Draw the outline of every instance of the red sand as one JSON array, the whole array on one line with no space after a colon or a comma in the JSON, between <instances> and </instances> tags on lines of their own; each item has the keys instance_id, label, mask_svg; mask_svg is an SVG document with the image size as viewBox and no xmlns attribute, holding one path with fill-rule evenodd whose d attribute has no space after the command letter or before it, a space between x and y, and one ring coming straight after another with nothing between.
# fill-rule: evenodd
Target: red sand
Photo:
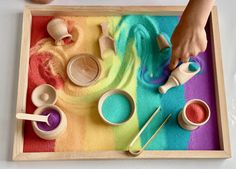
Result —
<instances>
[{"instance_id":1,"label":"red sand","mask_svg":"<svg viewBox=\"0 0 236 169\"><path fill-rule=\"evenodd\" d=\"M47 83L53 86L58 89L58 88L62 88L64 84L63 78L59 76L61 75L53 75L53 73L51 71L49 65L48 67L48 63L53 56L51 53L47 52L40 52L42 53L37 53L31 54L30 58L29 69L29 82L35 85L35 87L41 84L43 84Z\"/></svg>"},{"instance_id":2,"label":"red sand","mask_svg":"<svg viewBox=\"0 0 236 169\"><path fill-rule=\"evenodd\" d=\"M59 88L63 87L64 83L63 79L58 75L53 75L46 63L53 57L52 54L47 52L39 53L33 50L33 48L37 42L43 38L49 37L46 28L48 21L53 17L39 17L35 16L37 17L33 17L32 22L31 43L31 47L29 71L28 82L27 101L26 112L28 113L32 113L34 112L36 108L33 104L31 100L31 94L34 88L41 84L47 83L52 85L57 88ZM25 121L24 128L24 142L23 151L26 152L54 152L55 140L45 140L40 138L34 133L31 122L29 121Z\"/></svg>"},{"instance_id":3,"label":"red sand","mask_svg":"<svg viewBox=\"0 0 236 169\"><path fill-rule=\"evenodd\" d=\"M30 47L32 47L40 40L47 37L50 37L47 31L47 23L53 18L50 16L41 17L37 16L33 16L32 21L31 39Z\"/></svg>"},{"instance_id":4,"label":"red sand","mask_svg":"<svg viewBox=\"0 0 236 169\"><path fill-rule=\"evenodd\" d=\"M41 17L39 16L33 16L32 21L31 39L30 47L32 47L40 40L44 38L50 37L50 36L47 31L47 23L54 17L48 16ZM75 23L73 21L69 21L65 20L66 24L67 24L68 32L71 33L74 25ZM65 41L65 44L67 44L71 43L71 41L67 41L69 40Z\"/></svg>"},{"instance_id":5,"label":"red sand","mask_svg":"<svg viewBox=\"0 0 236 169\"><path fill-rule=\"evenodd\" d=\"M206 110L202 105L195 103L191 103L193 104L188 105L186 109L186 115L189 120L194 123L201 123L205 121L207 119L208 115Z\"/></svg>"},{"instance_id":6,"label":"red sand","mask_svg":"<svg viewBox=\"0 0 236 169\"><path fill-rule=\"evenodd\" d=\"M30 113L34 112L36 108L33 104L31 98L31 94L34 88L41 84L45 84L46 83L50 84L56 88L60 88L63 87L64 83L63 79L58 75L53 75L48 67L46 63L53 57L51 53L45 52L38 53L36 52L37 53L32 53L30 56L29 72L28 81L27 102L26 112ZM44 140L38 137L34 132L30 121L25 121L24 132L24 147L23 151L26 152L50 152L54 151L55 141L53 140Z\"/></svg>"}]
</instances>

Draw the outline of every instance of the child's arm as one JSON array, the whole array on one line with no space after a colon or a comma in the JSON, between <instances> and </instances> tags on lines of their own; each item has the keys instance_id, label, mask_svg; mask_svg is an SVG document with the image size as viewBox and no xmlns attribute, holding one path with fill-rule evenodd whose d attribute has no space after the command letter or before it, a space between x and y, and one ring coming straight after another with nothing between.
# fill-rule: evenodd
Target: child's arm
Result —
<instances>
[{"instance_id":1,"label":"child's arm","mask_svg":"<svg viewBox=\"0 0 236 169\"><path fill-rule=\"evenodd\" d=\"M205 51L205 50L207 46L207 42L206 33L204 28L215 0L190 0L181 18L179 23L176 28L173 34L171 39L172 45L172 54L169 67L172 70L178 65L179 61L186 62L188 61L190 56L195 56L199 54L201 52Z\"/></svg>"}]
</instances>

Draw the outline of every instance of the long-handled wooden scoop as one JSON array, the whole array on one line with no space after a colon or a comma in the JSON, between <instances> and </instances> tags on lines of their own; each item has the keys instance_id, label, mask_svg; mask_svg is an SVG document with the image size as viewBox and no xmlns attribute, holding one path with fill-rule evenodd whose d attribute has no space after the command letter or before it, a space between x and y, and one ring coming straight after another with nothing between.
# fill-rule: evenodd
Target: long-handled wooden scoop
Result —
<instances>
[{"instance_id":1,"label":"long-handled wooden scoop","mask_svg":"<svg viewBox=\"0 0 236 169\"><path fill-rule=\"evenodd\" d=\"M16 116L17 119L26 120L35 121L48 123L46 124L50 126L49 122L48 121L49 115L51 114L45 115L47 116L43 115L28 114L26 113L17 113Z\"/></svg>"},{"instance_id":2,"label":"long-handled wooden scoop","mask_svg":"<svg viewBox=\"0 0 236 169\"><path fill-rule=\"evenodd\" d=\"M99 44L101 56L101 59L106 49L111 49L115 52L116 52L114 40L110 35L109 37L108 27L106 26L108 26L106 22L104 22L100 24L102 31L102 35L99 39Z\"/></svg>"}]
</instances>

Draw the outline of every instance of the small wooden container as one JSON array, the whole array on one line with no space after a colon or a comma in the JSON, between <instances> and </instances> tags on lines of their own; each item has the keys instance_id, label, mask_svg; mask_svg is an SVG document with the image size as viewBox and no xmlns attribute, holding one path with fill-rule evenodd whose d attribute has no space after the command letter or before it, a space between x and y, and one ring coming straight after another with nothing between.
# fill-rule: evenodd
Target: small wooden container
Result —
<instances>
[{"instance_id":1,"label":"small wooden container","mask_svg":"<svg viewBox=\"0 0 236 169\"><path fill-rule=\"evenodd\" d=\"M44 110L49 109L53 109L55 110L59 113L60 117L60 122L58 126L54 129L49 131L43 130L42 130L37 126L37 122L36 121L32 121L32 123L34 131L40 138L48 140L52 140L55 139L66 130L67 126L67 119L64 113L60 108L53 104L55 104L57 100L57 94L56 89L52 86L48 84L42 84L35 88L32 93L31 98L34 105L38 107L34 112L34 114L40 115Z\"/></svg>"},{"instance_id":2,"label":"small wooden container","mask_svg":"<svg viewBox=\"0 0 236 169\"><path fill-rule=\"evenodd\" d=\"M125 91L123 90L117 89L113 89L115 90L110 90L106 92L100 97L98 105L98 109L100 117L108 124L116 126L121 125L127 122L131 119L134 114L135 110L135 104L133 99L131 95ZM131 108L129 117L124 121L119 123L115 123L110 121L106 119L103 115L102 107L104 102L108 97L113 95L114 94L120 94L126 97L129 101L131 107L129 108Z\"/></svg>"},{"instance_id":3,"label":"small wooden container","mask_svg":"<svg viewBox=\"0 0 236 169\"><path fill-rule=\"evenodd\" d=\"M64 20L60 18L55 18L53 19L49 22L47 26L47 30L49 34L55 41L55 45L64 45L64 43L63 39L68 38L69 38L70 41L72 39L72 35L68 33L68 29L66 24Z\"/></svg>"},{"instance_id":4,"label":"small wooden container","mask_svg":"<svg viewBox=\"0 0 236 169\"><path fill-rule=\"evenodd\" d=\"M44 84L37 86L33 91L31 97L31 99L33 103L36 107L39 107L46 104L55 104L57 100L57 94L56 89L52 86L48 84Z\"/></svg>"},{"instance_id":5,"label":"small wooden container","mask_svg":"<svg viewBox=\"0 0 236 169\"><path fill-rule=\"evenodd\" d=\"M202 101L204 100L196 99L191 99L193 100L189 100L185 105L182 111L179 113L178 118L178 122L180 126L184 129L189 130L191 131L196 129L201 126L207 123L210 118L210 109L206 102ZM186 110L189 105L193 103L196 103L200 105L204 108L207 113L207 117L203 122L199 123L195 123L189 120L186 114Z\"/></svg>"},{"instance_id":6,"label":"small wooden container","mask_svg":"<svg viewBox=\"0 0 236 169\"><path fill-rule=\"evenodd\" d=\"M32 120L32 124L34 131L40 138L48 140L52 140L57 138L59 136L66 130L67 126L67 119L63 111L58 107L54 105L45 105L40 107L35 110L34 114L39 115L45 110L48 109L53 109L55 110L59 113L60 117L60 122L58 126L55 129L48 131L43 130L38 127L37 122L33 121Z\"/></svg>"}]
</instances>

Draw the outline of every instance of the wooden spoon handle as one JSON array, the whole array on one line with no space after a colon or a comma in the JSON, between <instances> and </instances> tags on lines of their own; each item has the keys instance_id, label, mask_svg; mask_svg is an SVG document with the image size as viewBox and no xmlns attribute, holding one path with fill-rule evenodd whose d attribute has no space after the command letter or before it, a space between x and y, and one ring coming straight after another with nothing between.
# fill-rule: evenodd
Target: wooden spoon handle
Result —
<instances>
[{"instance_id":1,"label":"wooden spoon handle","mask_svg":"<svg viewBox=\"0 0 236 169\"><path fill-rule=\"evenodd\" d=\"M17 113L16 116L17 119L27 120L34 121L44 122L48 124L48 116L40 115L31 114L23 113Z\"/></svg>"},{"instance_id":2,"label":"wooden spoon handle","mask_svg":"<svg viewBox=\"0 0 236 169\"><path fill-rule=\"evenodd\" d=\"M102 31L103 35L108 36L109 35L108 32L108 26L106 22L104 22L100 24Z\"/></svg>"}]
</instances>

